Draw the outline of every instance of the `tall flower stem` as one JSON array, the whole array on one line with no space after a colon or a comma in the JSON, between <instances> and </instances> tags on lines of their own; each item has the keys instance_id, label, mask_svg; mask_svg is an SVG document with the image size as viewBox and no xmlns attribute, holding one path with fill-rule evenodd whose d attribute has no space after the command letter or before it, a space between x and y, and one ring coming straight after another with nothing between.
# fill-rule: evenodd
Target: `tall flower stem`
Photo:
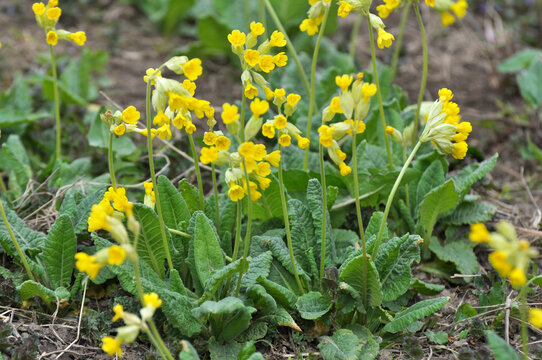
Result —
<instances>
[{"instance_id":1,"label":"tall flower stem","mask_svg":"<svg viewBox=\"0 0 542 360\"><path fill-rule=\"evenodd\" d=\"M416 15L418 23L420 30L422 40L423 56L423 68L422 79L418 98L416 111L414 120L414 124L412 136L413 136L413 141L416 139L418 130L419 121L421 105L424 95L426 87L428 71L428 51L426 34L419 8L417 2L414 2L413 5Z\"/></svg>"},{"instance_id":2,"label":"tall flower stem","mask_svg":"<svg viewBox=\"0 0 542 360\"><path fill-rule=\"evenodd\" d=\"M377 87L377 95L379 107L380 116L382 125L382 129L385 142L385 144L389 165L390 168L393 167L393 163L391 153L390 145L387 133L385 132L386 126L386 121L384 112L382 95L379 80L376 62L376 57L374 40L373 29L371 25L369 16L367 16L367 20L369 31L370 42L372 63L374 79L375 83Z\"/></svg>"},{"instance_id":3,"label":"tall flower stem","mask_svg":"<svg viewBox=\"0 0 542 360\"><path fill-rule=\"evenodd\" d=\"M349 51L349 57L354 64L356 52L357 36L359 32L361 25L362 24L364 15L363 14L359 14L356 20L352 29L350 40Z\"/></svg>"},{"instance_id":4,"label":"tall flower stem","mask_svg":"<svg viewBox=\"0 0 542 360\"><path fill-rule=\"evenodd\" d=\"M51 64L52 68L53 82L53 88L55 107L56 138L55 155L57 160L61 160L61 133L60 110L59 99L58 80L55 55L54 53L54 49L52 45L49 45L50 49Z\"/></svg>"},{"instance_id":5,"label":"tall flower stem","mask_svg":"<svg viewBox=\"0 0 542 360\"><path fill-rule=\"evenodd\" d=\"M307 94L310 94L310 88L308 80L298 56L298 55L292 43L289 38L285 29L269 0L263 0L268 12L272 19L275 25L284 35L287 42L287 47L296 64L297 69L302 81L305 88Z\"/></svg>"},{"instance_id":6,"label":"tall flower stem","mask_svg":"<svg viewBox=\"0 0 542 360\"><path fill-rule=\"evenodd\" d=\"M298 274L297 269L293 248L289 222L287 205L284 186L283 179L282 161L281 160L278 167L279 183L282 209L285 228L286 232L287 242L289 253L293 271L294 276L296 280L298 287L303 295L305 291ZM281 159L282 157L282 147L279 143L279 150L281 153Z\"/></svg>"},{"instance_id":7,"label":"tall flower stem","mask_svg":"<svg viewBox=\"0 0 542 360\"><path fill-rule=\"evenodd\" d=\"M366 241L360 203L359 194L359 184L357 162L357 150L356 141L357 136L356 132L357 128L357 124L356 122L352 131L352 155L353 173L354 183L355 201L358 224L360 237L362 246L363 260L363 289L362 298L365 309L367 309L367 258Z\"/></svg>"},{"instance_id":8,"label":"tall flower stem","mask_svg":"<svg viewBox=\"0 0 542 360\"><path fill-rule=\"evenodd\" d=\"M309 107L307 121L307 129L306 133L309 138L311 133L312 127L312 118L315 106L315 77L317 62L321 41L324 34L330 7L327 7L325 11L324 15L319 31L313 54L312 61L310 81L311 87L309 95ZM307 171L308 167L308 163L310 147L305 148L303 170Z\"/></svg>"},{"instance_id":9,"label":"tall flower stem","mask_svg":"<svg viewBox=\"0 0 542 360\"><path fill-rule=\"evenodd\" d=\"M376 258L383 234L387 219L394 197L407 169L414 158L422 143L418 141L412 151L410 155L404 164L394 184L387 201L384 212L378 235L376 241L373 252L372 257Z\"/></svg>"},{"instance_id":10,"label":"tall flower stem","mask_svg":"<svg viewBox=\"0 0 542 360\"><path fill-rule=\"evenodd\" d=\"M324 152L323 145L319 143L320 168L322 191L322 218L321 235L320 274L320 289L323 290L323 280L325 267L326 245L327 234L326 233L327 211L327 191L325 175L324 158Z\"/></svg>"},{"instance_id":11,"label":"tall flower stem","mask_svg":"<svg viewBox=\"0 0 542 360\"><path fill-rule=\"evenodd\" d=\"M18 254L30 280L35 281L35 278L33 274L30 269L30 267L22 250L18 242L8 221L1 199L0 200L0 212L9 234L12 240Z\"/></svg>"},{"instance_id":12,"label":"tall flower stem","mask_svg":"<svg viewBox=\"0 0 542 360\"><path fill-rule=\"evenodd\" d=\"M146 89L146 115L147 137L147 146L149 161L149 169L157 203L155 203L160 226L160 230L165 251L167 262L170 269L174 269L166 233L166 227L163 218L158 188L156 178L153 155L153 149L151 129L151 78L157 74L165 65L161 65L149 78Z\"/></svg>"},{"instance_id":13,"label":"tall flower stem","mask_svg":"<svg viewBox=\"0 0 542 360\"><path fill-rule=\"evenodd\" d=\"M400 22L399 32L396 40L393 54L392 58L391 69L391 81L394 81L397 71L398 61L402 46L402 41L404 36L404 32L410 11L410 6L406 5L403 9Z\"/></svg>"},{"instance_id":14,"label":"tall flower stem","mask_svg":"<svg viewBox=\"0 0 542 360\"><path fill-rule=\"evenodd\" d=\"M242 204L239 200L236 205L236 230L234 248L232 258L232 262L237 260L238 253L241 240L241 227L242 209L241 204Z\"/></svg>"},{"instance_id":15,"label":"tall flower stem","mask_svg":"<svg viewBox=\"0 0 542 360\"><path fill-rule=\"evenodd\" d=\"M117 187L116 179L115 175L114 166L113 145L113 136L114 138L113 132L109 131L109 139L108 152L108 156L109 170L113 189L116 191Z\"/></svg>"},{"instance_id":16,"label":"tall flower stem","mask_svg":"<svg viewBox=\"0 0 542 360\"><path fill-rule=\"evenodd\" d=\"M239 293L242 279L244 273L243 270L246 266L247 257L249 252L251 236L252 214L253 207L252 206L251 192L249 175L246 166L246 162L243 158L243 166L247 190L247 200L248 208L247 221L247 225L244 243L244 247L242 260L244 264L241 267L241 272L240 272L236 289L236 297Z\"/></svg>"},{"instance_id":17,"label":"tall flower stem","mask_svg":"<svg viewBox=\"0 0 542 360\"><path fill-rule=\"evenodd\" d=\"M216 177L215 165L212 162L211 166L213 189L215 200L215 209L216 223L217 233L220 234L220 221L219 206L218 193Z\"/></svg>"},{"instance_id":18,"label":"tall flower stem","mask_svg":"<svg viewBox=\"0 0 542 360\"><path fill-rule=\"evenodd\" d=\"M410 214L410 202L409 183L405 184L405 200L407 208ZM407 145L403 146L403 164L405 163L407 159L406 155L407 151Z\"/></svg>"},{"instance_id":19,"label":"tall flower stem","mask_svg":"<svg viewBox=\"0 0 542 360\"><path fill-rule=\"evenodd\" d=\"M199 197L200 207L203 212L205 209L203 185L199 163L199 161L195 145L192 134L188 134L191 149L194 162L197 179L199 193Z\"/></svg>"},{"instance_id":20,"label":"tall flower stem","mask_svg":"<svg viewBox=\"0 0 542 360\"><path fill-rule=\"evenodd\" d=\"M519 296L520 302L520 308L521 328L522 354L523 360L529 360L528 337L528 327L527 329L528 319L527 297L528 283L521 288Z\"/></svg>"}]
</instances>

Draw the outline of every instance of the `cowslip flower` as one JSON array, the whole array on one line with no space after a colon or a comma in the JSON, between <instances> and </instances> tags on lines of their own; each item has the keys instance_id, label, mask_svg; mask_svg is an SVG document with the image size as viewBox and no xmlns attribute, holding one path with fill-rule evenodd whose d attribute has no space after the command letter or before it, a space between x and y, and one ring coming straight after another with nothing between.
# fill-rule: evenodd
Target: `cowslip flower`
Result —
<instances>
[{"instance_id":1,"label":"cowslip flower","mask_svg":"<svg viewBox=\"0 0 542 360\"><path fill-rule=\"evenodd\" d=\"M302 32L307 32L308 36L312 36L319 32L319 27L323 20L326 11L331 5L331 0L309 0L309 3L311 6L307 12L307 18L303 20L299 27ZM344 5L342 10L345 10Z\"/></svg>"},{"instance_id":2,"label":"cowslip flower","mask_svg":"<svg viewBox=\"0 0 542 360\"><path fill-rule=\"evenodd\" d=\"M71 41L77 45L83 46L87 40L86 33L82 31L72 32L61 29L57 29L56 26L62 14L61 8L57 7L59 1L49 1L46 6L43 2L34 3L32 6L32 10L35 16L36 21L39 26L44 29L46 37L46 43L52 46L56 46L59 40L67 40Z\"/></svg>"},{"instance_id":3,"label":"cowslip flower","mask_svg":"<svg viewBox=\"0 0 542 360\"><path fill-rule=\"evenodd\" d=\"M536 308L530 308L529 311L529 323L535 327L539 329L542 329L542 309Z\"/></svg>"}]
</instances>

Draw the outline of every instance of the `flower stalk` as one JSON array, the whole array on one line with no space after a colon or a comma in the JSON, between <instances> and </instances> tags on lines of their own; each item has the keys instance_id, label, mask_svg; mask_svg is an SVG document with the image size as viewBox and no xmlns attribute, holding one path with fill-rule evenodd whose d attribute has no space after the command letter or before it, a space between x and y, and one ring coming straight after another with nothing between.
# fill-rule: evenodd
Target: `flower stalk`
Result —
<instances>
[{"instance_id":1,"label":"flower stalk","mask_svg":"<svg viewBox=\"0 0 542 360\"><path fill-rule=\"evenodd\" d=\"M57 160L61 160L61 131L60 112L58 84L58 77L57 73L56 60L54 52L53 45L49 45L52 70L53 80L53 89L55 108L55 115L56 133L55 156Z\"/></svg>"},{"instance_id":2,"label":"flower stalk","mask_svg":"<svg viewBox=\"0 0 542 360\"><path fill-rule=\"evenodd\" d=\"M422 40L423 58L423 69L420 90L418 98L416 111L414 121L414 126L412 134L413 138L413 142L416 139L418 130L420 113L421 106L423 99L426 87L428 72L428 51L426 34L423 22L417 2L414 2L413 5L416 15L417 20L420 30Z\"/></svg>"},{"instance_id":3,"label":"flower stalk","mask_svg":"<svg viewBox=\"0 0 542 360\"><path fill-rule=\"evenodd\" d=\"M203 211L205 210L204 196L203 185L199 163L199 161L195 145L192 134L188 134L188 136L194 162L196 174L198 186L199 194L200 209Z\"/></svg>"},{"instance_id":4,"label":"flower stalk","mask_svg":"<svg viewBox=\"0 0 542 360\"><path fill-rule=\"evenodd\" d=\"M211 167L212 177L213 189L215 200L215 211L216 223L217 233L220 234L220 219L219 208L218 191L216 177L215 165L212 162Z\"/></svg>"},{"instance_id":5,"label":"flower stalk","mask_svg":"<svg viewBox=\"0 0 542 360\"><path fill-rule=\"evenodd\" d=\"M117 190L117 185L114 168L113 143L113 139L114 135L113 132L109 131L109 136L108 153L108 157L109 169L112 186L115 191Z\"/></svg>"}]
</instances>

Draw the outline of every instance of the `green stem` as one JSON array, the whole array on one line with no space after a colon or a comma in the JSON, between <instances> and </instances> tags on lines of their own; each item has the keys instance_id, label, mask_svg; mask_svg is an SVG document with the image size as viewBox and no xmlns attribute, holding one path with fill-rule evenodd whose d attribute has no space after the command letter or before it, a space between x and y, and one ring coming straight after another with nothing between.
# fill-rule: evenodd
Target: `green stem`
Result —
<instances>
[{"instance_id":1,"label":"green stem","mask_svg":"<svg viewBox=\"0 0 542 360\"><path fill-rule=\"evenodd\" d=\"M247 30L249 29L250 19L250 0L244 0L244 8L243 6L245 21L246 28Z\"/></svg>"},{"instance_id":2,"label":"green stem","mask_svg":"<svg viewBox=\"0 0 542 360\"><path fill-rule=\"evenodd\" d=\"M164 342L158 331L158 330L152 318L147 322L150 324L151 331L154 335L157 342L163 353L163 355L166 359L170 360L174 360L174 359Z\"/></svg>"},{"instance_id":3,"label":"green stem","mask_svg":"<svg viewBox=\"0 0 542 360\"><path fill-rule=\"evenodd\" d=\"M116 176L115 178L114 166L113 145L113 139L114 135L110 130L109 132L109 139L108 154L109 170L113 189L115 190L117 189Z\"/></svg>"},{"instance_id":4,"label":"green stem","mask_svg":"<svg viewBox=\"0 0 542 360\"><path fill-rule=\"evenodd\" d=\"M412 135L414 142L417 137L419 121L420 111L426 87L428 71L428 51L426 34L425 30L417 2L413 2L413 4L417 19L420 30L422 40L423 56L423 69L421 85L417 103L417 107L415 115L414 124Z\"/></svg>"},{"instance_id":5,"label":"green stem","mask_svg":"<svg viewBox=\"0 0 542 360\"><path fill-rule=\"evenodd\" d=\"M520 305L521 330L522 350L523 354L522 356L523 360L529 360L528 335L528 327L527 329L528 321L527 295L528 286L526 285L521 288L519 297L521 302Z\"/></svg>"},{"instance_id":6,"label":"green stem","mask_svg":"<svg viewBox=\"0 0 542 360\"><path fill-rule=\"evenodd\" d=\"M303 295L305 291L298 274L294 255L291 235L289 222L287 205L284 186L283 179L282 161L280 161L278 169L281 201L284 223L286 232L287 242L291 262L294 276L296 280L298 287ZM279 143L279 150L281 153L281 159L282 157L282 147Z\"/></svg>"},{"instance_id":7,"label":"green stem","mask_svg":"<svg viewBox=\"0 0 542 360\"><path fill-rule=\"evenodd\" d=\"M52 69L53 81L53 88L55 107L56 136L55 156L57 160L61 160L61 133L60 110L59 100L58 83L57 74L56 61L53 46L49 45L50 49L50 53Z\"/></svg>"},{"instance_id":8,"label":"green stem","mask_svg":"<svg viewBox=\"0 0 542 360\"><path fill-rule=\"evenodd\" d=\"M264 1L269 14L273 20L276 26L284 35L287 42L287 47L293 57L296 64L297 69L302 81L305 88L307 94L310 94L310 88L308 80L298 56L298 55L293 45L288 36L286 31L269 0L262 0Z\"/></svg>"},{"instance_id":9,"label":"green stem","mask_svg":"<svg viewBox=\"0 0 542 360\"><path fill-rule=\"evenodd\" d=\"M147 83L146 92L146 115L147 137L147 146L149 161L149 169L152 181L156 199L156 209L160 225L160 230L165 251L168 265L170 269L174 269L173 265L166 233L166 227L163 218L159 195L156 178L153 155L153 150L151 130L151 80L149 79ZM157 74L162 69L164 65L163 65L154 72L149 78Z\"/></svg>"},{"instance_id":10,"label":"green stem","mask_svg":"<svg viewBox=\"0 0 542 360\"><path fill-rule=\"evenodd\" d=\"M320 168L321 179L322 187L322 219L321 236L320 275L320 289L323 290L323 281L325 266L326 244L326 237L327 207L327 191L325 175L323 144L319 144Z\"/></svg>"},{"instance_id":11,"label":"green stem","mask_svg":"<svg viewBox=\"0 0 542 360\"><path fill-rule=\"evenodd\" d=\"M394 45L394 49L391 66L391 81L393 82L396 76L399 57L401 51L402 45L402 41L404 36L404 32L408 18L410 10L410 6L406 5L403 10L401 17L399 31L397 38Z\"/></svg>"},{"instance_id":12,"label":"green stem","mask_svg":"<svg viewBox=\"0 0 542 360\"><path fill-rule=\"evenodd\" d=\"M263 35L264 39L265 38L267 37L266 32L267 34L267 22L265 8L265 4L263 0L259 0L259 15L260 21L264 27L264 29L266 29Z\"/></svg>"},{"instance_id":13,"label":"green stem","mask_svg":"<svg viewBox=\"0 0 542 360\"><path fill-rule=\"evenodd\" d=\"M241 141L244 142L245 138L245 124L246 104L246 97L243 90L242 95L241 113L240 116L240 123Z\"/></svg>"},{"instance_id":14,"label":"green stem","mask_svg":"<svg viewBox=\"0 0 542 360\"><path fill-rule=\"evenodd\" d=\"M187 233L174 229L170 228L168 228L168 230L169 232L174 234L179 235L186 238L191 238L191 235Z\"/></svg>"},{"instance_id":15,"label":"green stem","mask_svg":"<svg viewBox=\"0 0 542 360\"><path fill-rule=\"evenodd\" d=\"M379 248L383 234L389 212L396 192L400 184L405 173L420 147L422 143L418 141L402 168L394 184L387 201L382 220L375 246L373 252L372 257L375 258Z\"/></svg>"},{"instance_id":16,"label":"green stem","mask_svg":"<svg viewBox=\"0 0 542 360\"><path fill-rule=\"evenodd\" d=\"M368 309L367 304L367 258L366 241L359 197L359 184L357 164L357 155L356 136L357 125L356 122L352 131L352 154L353 174L354 182L355 202L358 224L360 237L362 245L363 259L363 290L362 295L363 305L365 309Z\"/></svg>"},{"instance_id":17,"label":"green stem","mask_svg":"<svg viewBox=\"0 0 542 360\"><path fill-rule=\"evenodd\" d=\"M350 40L349 51L349 56L352 62L353 64L355 60L356 51L357 37L361 25L362 24L364 15L360 13L357 18L352 29Z\"/></svg>"},{"instance_id":18,"label":"green stem","mask_svg":"<svg viewBox=\"0 0 542 360\"><path fill-rule=\"evenodd\" d=\"M405 184L405 199L407 208L410 214L410 200L409 187L409 183ZM406 146L403 146L403 164L405 163L407 159L406 154L407 149Z\"/></svg>"},{"instance_id":19,"label":"green stem","mask_svg":"<svg viewBox=\"0 0 542 360\"><path fill-rule=\"evenodd\" d=\"M151 343L159 353L162 359L166 359L167 357L166 353L165 355L164 353L155 337L155 336L149 328L148 326L145 328L143 328L143 332L148 336Z\"/></svg>"},{"instance_id":20,"label":"green stem","mask_svg":"<svg viewBox=\"0 0 542 360\"><path fill-rule=\"evenodd\" d=\"M311 86L309 108L308 112L306 136L310 138L312 127L312 118L314 110L315 104L315 77L317 62L321 41L322 40L329 13L329 6L325 11L324 16L319 31L318 37L316 42L312 59L311 74ZM308 166L309 152L310 146L305 149L304 159L303 170L307 172Z\"/></svg>"},{"instance_id":21,"label":"green stem","mask_svg":"<svg viewBox=\"0 0 542 360\"><path fill-rule=\"evenodd\" d=\"M220 221L219 206L218 193L215 166L213 162L211 165L213 188L213 190L215 199L215 203L216 223L217 233L220 234Z\"/></svg>"},{"instance_id":22,"label":"green stem","mask_svg":"<svg viewBox=\"0 0 542 360\"><path fill-rule=\"evenodd\" d=\"M1 191L6 192L6 196L7 194L7 188L3 179L2 174L0 174L0 190L3 190Z\"/></svg>"},{"instance_id":23,"label":"green stem","mask_svg":"<svg viewBox=\"0 0 542 360\"><path fill-rule=\"evenodd\" d=\"M203 185L200 168L198 156L196 150L195 145L192 134L188 134L191 149L194 162L197 179L199 194L200 207L203 212L205 209L204 198Z\"/></svg>"},{"instance_id":24,"label":"green stem","mask_svg":"<svg viewBox=\"0 0 542 360\"><path fill-rule=\"evenodd\" d=\"M33 274L30 269L29 265L23 252L15 236L9 223L5 212L4 209L2 200L0 198L0 212L9 234L12 240L18 254L30 280L35 281L35 278Z\"/></svg>"},{"instance_id":25,"label":"green stem","mask_svg":"<svg viewBox=\"0 0 542 360\"><path fill-rule=\"evenodd\" d=\"M386 127L385 112L384 114L383 102L380 84L377 70L375 48L373 30L370 21L370 19L367 15L367 19L369 30L370 41L371 49L371 53L373 72L375 83L377 87L377 95L379 107L380 116L382 125L382 129L385 142L385 144L389 165L390 168L392 168L393 164L388 136L388 135L385 131Z\"/></svg>"},{"instance_id":26,"label":"green stem","mask_svg":"<svg viewBox=\"0 0 542 360\"><path fill-rule=\"evenodd\" d=\"M245 237L243 255L243 265L240 272L236 289L236 296L238 296L241 284L243 274L244 274L243 270L246 266L246 263L250 245L251 235L252 213L252 203L251 194L250 181L248 173L246 166L246 162L243 158L243 166L246 184L247 184L247 200L248 208L247 227Z\"/></svg>"},{"instance_id":27,"label":"green stem","mask_svg":"<svg viewBox=\"0 0 542 360\"><path fill-rule=\"evenodd\" d=\"M241 204L242 204L239 200L236 205L236 228L235 241L233 253L232 258L232 262L237 260L238 253L241 240L241 220L242 216L241 211Z\"/></svg>"}]
</instances>

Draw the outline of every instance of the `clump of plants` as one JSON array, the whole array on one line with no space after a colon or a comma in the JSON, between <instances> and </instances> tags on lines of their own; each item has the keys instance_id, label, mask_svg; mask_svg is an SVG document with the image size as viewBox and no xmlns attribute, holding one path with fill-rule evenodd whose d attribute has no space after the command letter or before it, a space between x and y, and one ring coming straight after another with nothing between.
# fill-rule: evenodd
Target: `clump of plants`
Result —
<instances>
[{"instance_id":1,"label":"clump of plants","mask_svg":"<svg viewBox=\"0 0 542 360\"><path fill-rule=\"evenodd\" d=\"M68 307L90 283L116 282L139 302L134 312L117 303L110 309L112 321L125 323L102 336L102 349L111 356L122 356L123 348L143 335L163 359L215 358L264 359L254 343L281 328L312 335L324 359L375 359L380 350L422 327L422 320L443 308L451 299L437 296L444 288L413 277L412 265L421 263L427 272L446 275L446 270L475 273L479 270L464 225L473 224L470 240L486 243L495 250L489 258L499 275L520 290L523 352L527 357L527 322L541 328L541 310L525 307L529 286L540 278L532 270L532 259L538 255L525 241L517 239L512 225L500 224L493 235L480 223L489 221L496 210L469 192L494 166L498 156L464 166L458 161L467 158L471 123L462 120L458 103L454 103L453 84L444 84L432 101L424 102L429 56L418 1L387 0L371 13L371 0L310 0L306 18L298 25L301 31L316 37L308 75L270 0L261 0L261 18L231 32L223 39L240 64L242 91L233 103L212 104L199 95L197 83L205 64L197 57L175 56L141 74L146 103L142 113L132 105L100 112L99 119L104 125L109 173L87 194L67 192L58 208L59 215L47 235L27 228L8 192L27 170L17 161L19 145L11 136L3 147L10 182L2 185L0 241L4 252L25 269L22 277L3 267L0 276L14 280L21 301L39 297L48 310ZM396 37L385 30L384 18L401 6L406 17L410 8L415 11L423 41L424 60L417 103L410 105L403 90L389 82L397 68L396 57L391 69L378 64L375 51L392 47ZM360 72L347 54L336 55L340 66L318 57L331 11L344 18L352 14L368 24L372 69ZM197 184L184 179L174 184L164 175L157 176L154 151L159 140L170 142L175 132L187 139ZM149 167L132 184L118 174L120 143L132 136L144 136ZM83 45L87 35L54 29L61 12L56 1L32 6L39 25L45 29L50 47L55 89L57 85L53 48L59 38ZM465 16L467 1L425 0L425 5L440 12L444 27ZM59 96L55 90L55 114L60 135ZM59 134L56 155L58 170L62 167ZM326 65L321 75L316 77L319 62ZM210 184L204 183L203 171L209 171ZM355 222L344 221L351 214ZM403 24L397 37L402 40ZM266 21L269 16L277 30Z\"/></svg>"}]
</instances>

